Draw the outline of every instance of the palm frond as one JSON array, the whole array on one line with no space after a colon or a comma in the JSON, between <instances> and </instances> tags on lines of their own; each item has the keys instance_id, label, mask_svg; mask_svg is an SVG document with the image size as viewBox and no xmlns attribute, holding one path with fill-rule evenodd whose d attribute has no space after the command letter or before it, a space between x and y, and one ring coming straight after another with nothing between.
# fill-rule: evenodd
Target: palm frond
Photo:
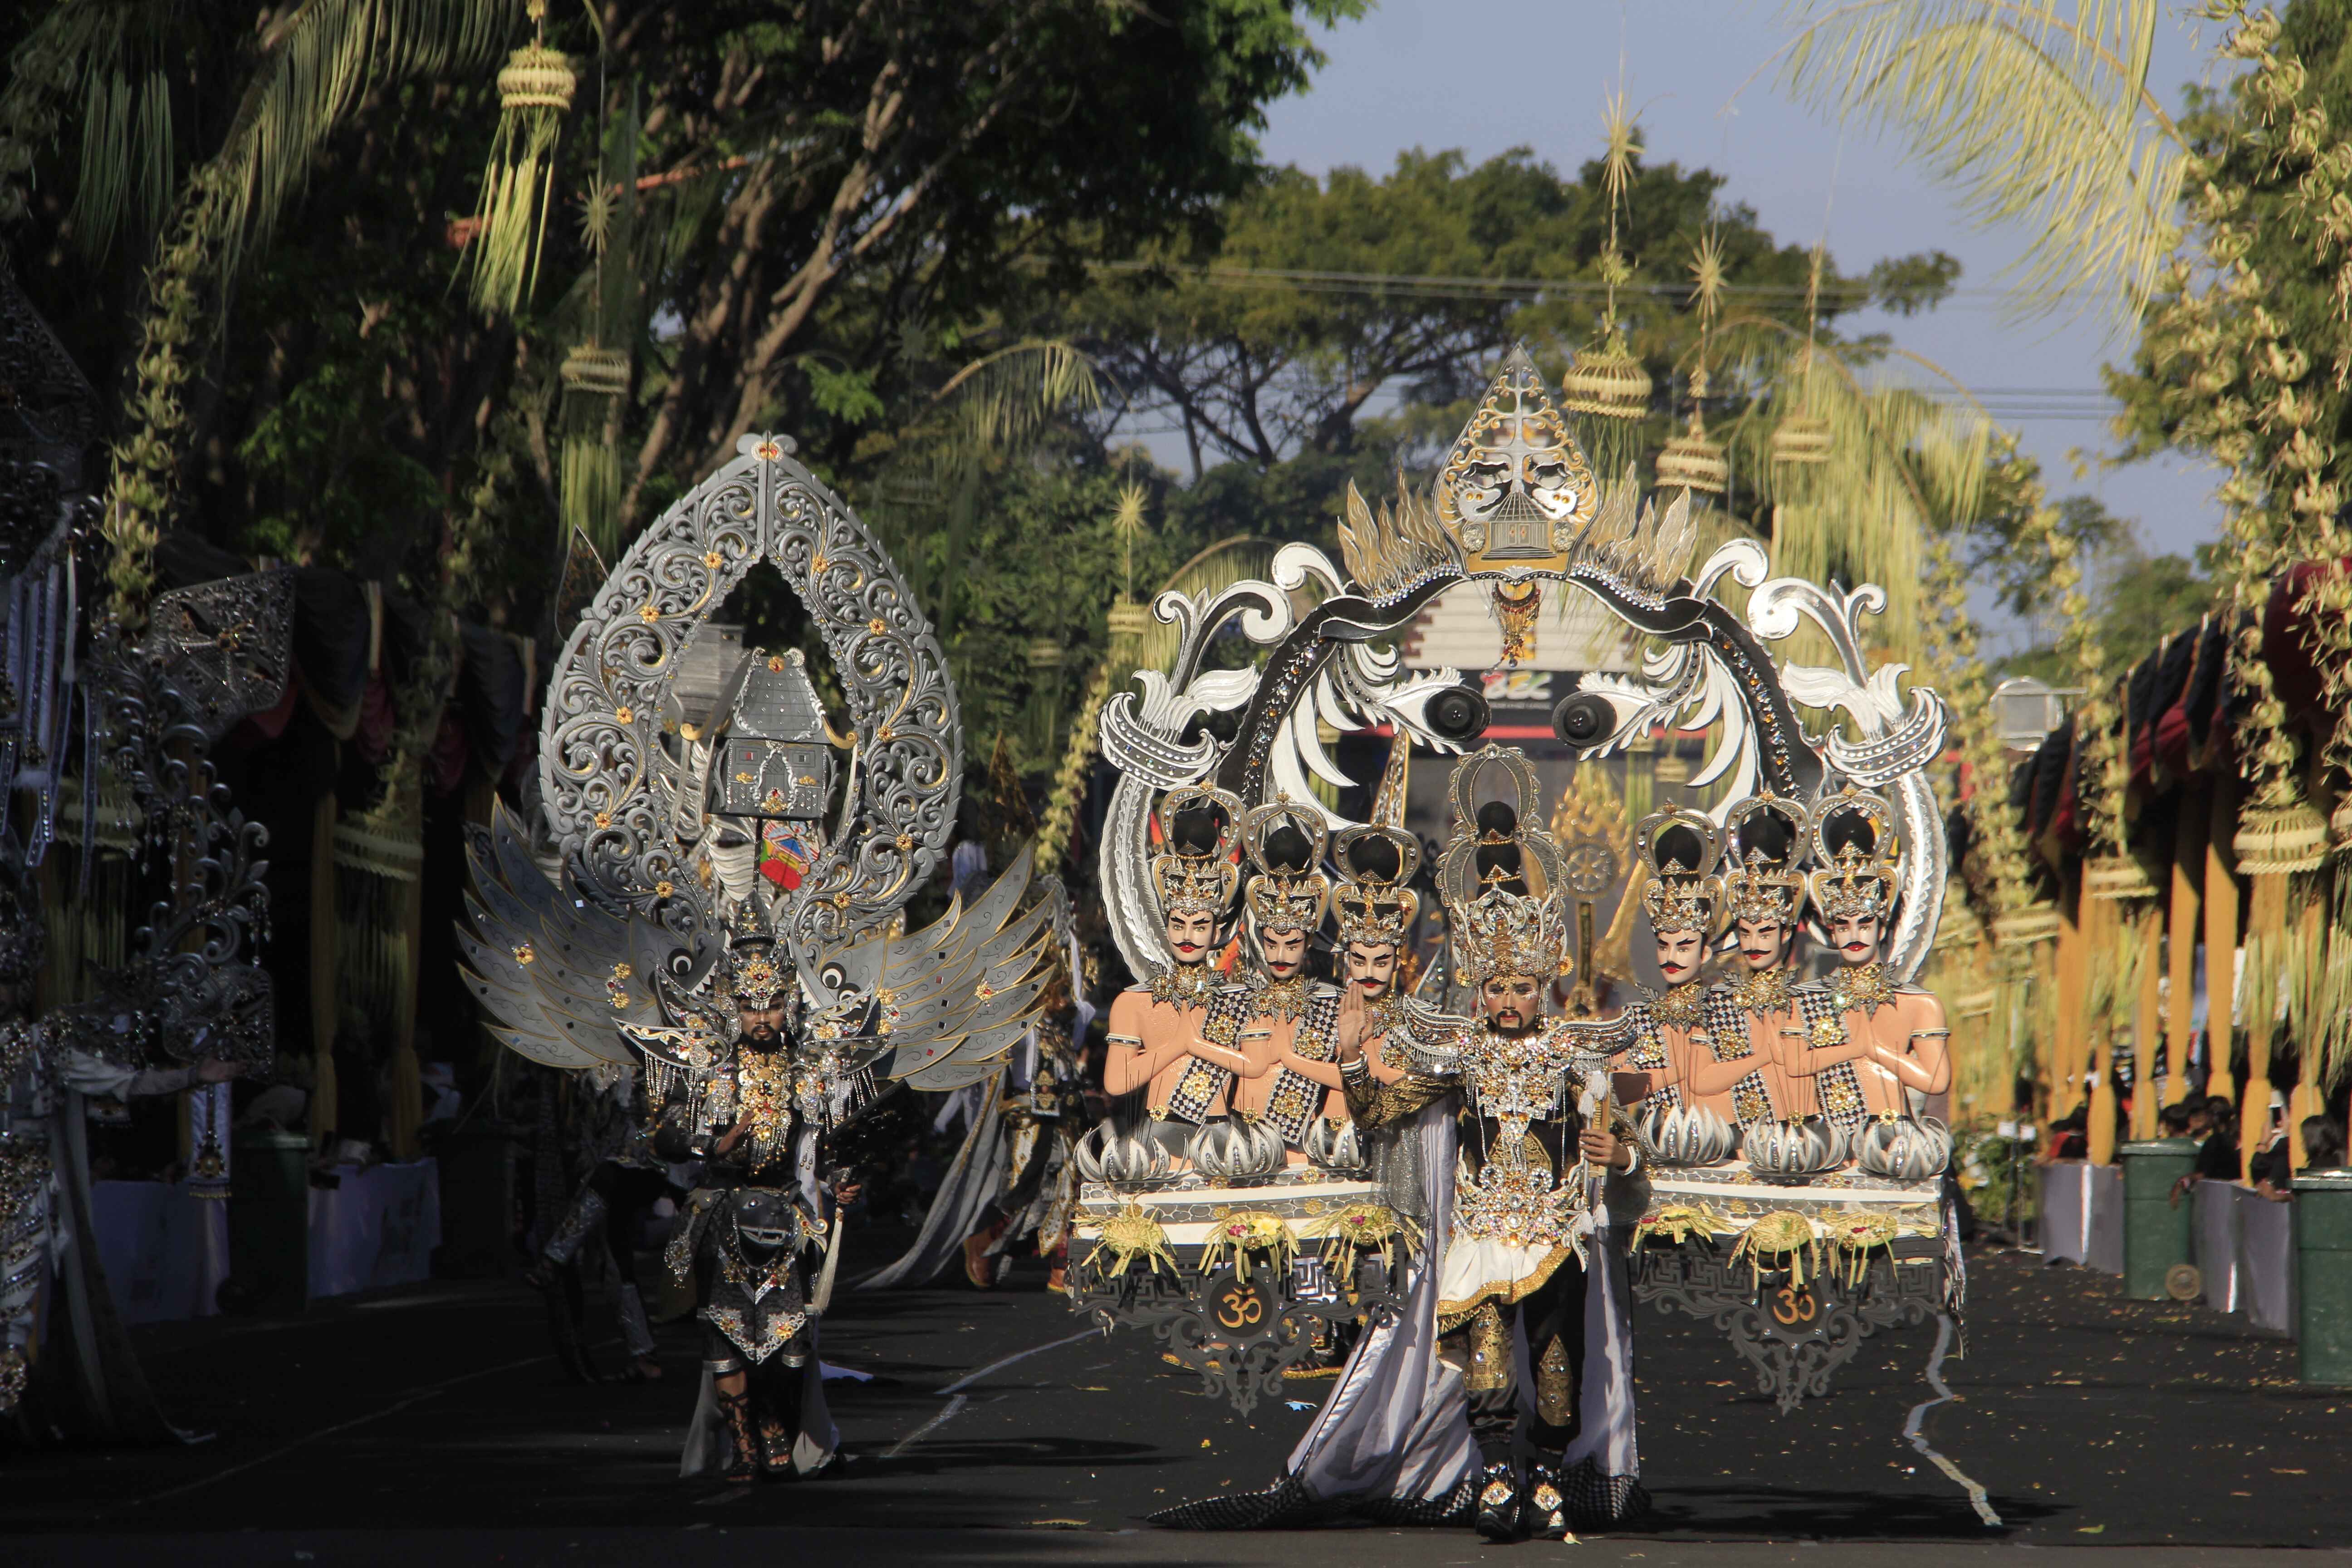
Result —
<instances>
[{"instance_id":1,"label":"palm frond","mask_svg":"<svg viewBox=\"0 0 2352 1568\"><path fill-rule=\"evenodd\" d=\"M1835 576L1879 584L1888 596L1874 628L1895 655L1916 662L1921 653L1927 537L1973 520L1983 504L1997 428L1962 385L1931 361L1896 350L1859 364L1834 344L1810 342L1786 324L1766 318L1742 318L1726 324L1727 356L1738 379L1759 394L1732 427L1741 472L1763 477L1774 502L1774 570L1816 580ZM1822 420L1830 438L1827 460L1811 471L1776 472L1771 452L1772 426L1791 409Z\"/></svg>"},{"instance_id":2,"label":"palm frond","mask_svg":"<svg viewBox=\"0 0 2352 1568\"><path fill-rule=\"evenodd\" d=\"M2173 216L2191 155L2181 132L2147 89L2149 61L2162 11L2157 0L1854 0L1832 5L1800 0L1788 12L1799 29L1781 58L1781 83L1795 98L1827 112L1897 132L1913 158L1960 190L1971 216L1982 225L2021 225L2027 248L2006 274L2019 315L2103 313L2118 331L2139 319L2178 233Z\"/></svg>"},{"instance_id":3,"label":"palm frond","mask_svg":"<svg viewBox=\"0 0 2352 1568\"><path fill-rule=\"evenodd\" d=\"M32 28L10 57L5 87L0 87L0 123L23 129L53 126L65 101L79 97L71 116L80 125L80 157L70 213L77 242L91 254L102 254L133 215L150 233L160 230L169 214L177 155L168 82L173 27L180 9L169 0L61 0Z\"/></svg>"},{"instance_id":4,"label":"palm frond","mask_svg":"<svg viewBox=\"0 0 2352 1568\"><path fill-rule=\"evenodd\" d=\"M520 16L509 0L309 0L272 29L214 162L221 181L211 226L224 276L233 274L245 246L264 242L279 216L306 182L319 152L354 107L372 90L398 81L485 67Z\"/></svg>"},{"instance_id":5,"label":"palm frond","mask_svg":"<svg viewBox=\"0 0 2352 1568\"><path fill-rule=\"evenodd\" d=\"M1094 362L1079 350L1059 340L1034 340L1017 343L972 362L948 380L931 398L917 426L918 458L941 480L986 458L1019 449L1066 408L1091 408L1100 402L1100 387Z\"/></svg>"}]
</instances>

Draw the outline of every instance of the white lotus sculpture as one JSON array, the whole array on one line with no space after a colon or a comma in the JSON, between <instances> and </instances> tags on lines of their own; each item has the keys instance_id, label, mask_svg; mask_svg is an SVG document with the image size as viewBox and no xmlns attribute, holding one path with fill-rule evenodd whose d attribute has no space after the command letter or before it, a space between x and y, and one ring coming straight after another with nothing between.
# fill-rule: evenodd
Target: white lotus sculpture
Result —
<instances>
[{"instance_id":1,"label":"white lotus sculpture","mask_svg":"<svg viewBox=\"0 0 2352 1568\"><path fill-rule=\"evenodd\" d=\"M1822 1120L1811 1120L1759 1122L1748 1130L1743 1140L1748 1167L1760 1174L1803 1178L1822 1173L1844 1164L1849 1153L1848 1139L1843 1131Z\"/></svg>"},{"instance_id":2,"label":"white lotus sculpture","mask_svg":"<svg viewBox=\"0 0 2352 1568\"><path fill-rule=\"evenodd\" d=\"M1307 1127L1301 1145L1309 1161L1321 1171L1340 1175L1360 1174L1368 1166L1355 1124L1350 1121L1336 1121L1325 1116Z\"/></svg>"},{"instance_id":3,"label":"white lotus sculpture","mask_svg":"<svg viewBox=\"0 0 2352 1568\"><path fill-rule=\"evenodd\" d=\"M1139 1187L1169 1178L1174 1172L1173 1163L1165 1149L1150 1138L1132 1132L1118 1132L1108 1120L1090 1130L1076 1144L1073 1153L1082 1177L1120 1190Z\"/></svg>"},{"instance_id":4,"label":"white lotus sculpture","mask_svg":"<svg viewBox=\"0 0 2352 1568\"><path fill-rule=\"evenodd\" d=\"M1267 1120L1234 1117L1202 1126L1190 1140L1186 1154L1196 1171L1210 1179L1237 1184L1258 1179L1281 1170L1286 1163L1286 1145L1279 1126Z\"/></svg>"},{"instance_id":5,"label":"white lotus sculpture","mask_svg":"<svg viewBox=\"0 0 2352 1568\"><path fill-rule=\"evenodd\" d=\"M1713 1111L1703 1107L1669 1106L1654 1109L1644 1119L1640 1131L1657 1163L1667 1166L1703 1167L1720 1164L1730 1157L1741 1140L1739 1131Z\"/></svg>"},{"instance_id":6,"label":"white lotus sculpture","mask_svg":"<svg viewBox=\"0 0 2352 1568\"><path fill-rule=\"evenodd\" d=\"M1916 1120L1888 1116L1879 1118L1863 1129L1854 1142L1858 1165L1866 1173L1886 1179L1911 1182L1926 1181L1942 1173L1949 1160L1953 1140L1948 1128L1932 1119Z\"/></svg>"}]
</instances>

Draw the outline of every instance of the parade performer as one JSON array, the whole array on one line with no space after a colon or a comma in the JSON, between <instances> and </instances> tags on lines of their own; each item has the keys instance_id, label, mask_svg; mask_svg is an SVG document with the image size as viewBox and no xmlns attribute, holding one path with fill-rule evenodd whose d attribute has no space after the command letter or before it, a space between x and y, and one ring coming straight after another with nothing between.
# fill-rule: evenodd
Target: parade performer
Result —
<instances>
[{"instance_id":1,"label":"parade performer","mask_svg":"<svg viewBox=\"0 0 2352 1568\"><path fill-rule=\"evenodd\" d=\"M1801 1037L1789 1034L1784 1057L1792 1074L1812 1079L1813 1100L1834 1125L1853 1128L1874 1116L1909 1117L1919 1103L1949 1091L1948 1031L1940 1003L1922 987L1895 980L1881 962L1882 946L1900 883L1900 850L1888 802L1848 786L1819 805L1814 818L1810 892L1839 967L1826 979L1803 986L1799 999L1808 1014Z\"/></svg>"},{"instance_id":2,"label":"parade performer","mask_svg":"<svg viewBox=\"0 0 2352 1568\"><path fill-rule=\"evenodd\" d=\"M1192 786L1171 792L1160 809L1160 845L1151 862L1150 874L1173 963L1114 998L1108 1019L1104 1088L1114 1098L1142 1092L1152 1135L1172 1158L1182 1158L1193 1132L1230 1110L1230 1086L1236 1076L1258 1076L1265 1068L1237 1048L1238 1017L1232 1039L1219 1044L1206 1036L1223 981L1209 962L1223 935L1242 873L1231 858L1243 814L1239 799L1220 789ZM1231 999L1220 1013L1234 1011Z\"/></svg>"},{"instance_id":3,"label":"parade performer","mask_svg":"<svg viewBox=\"0 0 2352 1568\"><path fill-rule=\"evenodd\" d=\"M680 1470L736 1480L812 1473L833 1457L817 1360L846 1199L905 1089L953 1090L1002 1075L1010 1051L1031 1029L1051 969L1053 897L1031 898L1027 851L993 884L918 929L897 920L943 861L962 773L961 726L945 657L901 574L852 512L792 458L789 440L761 435L637 536L594 597L552 669L539 742L541 821L527 826L501 807L473 846L474 896L459 934L468 984L503 1044L551 1068L644 1072L656 1156L705 1167L665 1256L676 1275L693 1277L704 1345L702 1385ZM751 571L780 572L832 661L846 722L828 716L797 648L744 650L707 624Z\"/></svg>"},{"instance_id":4,"label":"parade performer","mask_svg":"<svg viewBox=\"0 0 2352 1568\"><path fill-rule=\"evenodd\" d=\"M643 1076L632 1063L611 1070L591 1104L596 1162L524 1279L549 1293L550 1324L561 1363L579 1381L599 1381L580 1333L580 1255L593 1237L605 1246L615 1274L614 1308L627 1361L619 1375L621 1382L655 1382L664 1376L636 1270L637 1241L661 1199L683 1197L687 1190L674 1182L672 1167L653 1150L653 1109L646 1101Z\"/></svg>"},{"instance_id":5,"label":"parade performer","mask_svg":"<svg viewBox=\"0 0 2352 1568\"><path fill-rule=\"evenodd\" d=\"M856 1280L856 1290L928 1287L957 1260L975 1289L992 1289L1000 1282L1014 1249L1028 1242L1049 1265L1048 1289L1065 1290L1068 1232L1077 1196L1076 1142L1087 1131L1088 1117L1076 1046L1095 1015L1093 1005L1074 994L1067 977L1083 966L1059 885L1048 883L1060 955L1029 1033L1014 1047L1003 1071L958 1092L934 1125L940 1126L960 1108L971 1118L964 1138L928 1206L913 1244L898 1258Z\"/></svg>"},{"instance_id":6,"label":"parade performer","mask_svg":"<svg viewBox=\"0 0 2352 1568\"><path fill-rule=\"evenodd\" d=\"M1076 1142L1087 1128L1081 1068L1073 1041L1074 1027L1082 1030L1093 1009L1073 1002L1066 957L1044 998L1044 1010L1028 1037L1015 1050L998 1094L993 1132L1000 1147L988 1163L997 1172L993 1192L961 1245L966 1277L976 1289L994 1289L1013 1248L1026 1241L1049 1266L1048 1289L1064 1290L1069 1226L1076 1198ZM1065 949L1075 956L1075 939Z\"/></svg>"},{"instance_id":7,"label":"parade performer","mask_svg":"<svg viewBox=\"0 0 2352 1568\"><path fill-rule=\"evenodd\" d=\"M1464 1130L1459 1174L1439 1269L1437 1312L1444 1359L1461 1373L1481 1462L1475 1526L1486 1539L1564 1538L1579 1508L1570 1501L1566 1454L1582 1432L1589 1289L1605 1272L1591 1190L1598 1173L1631 1173L1638 1156L1610 1122L1611 1072L1602 1033L1542 1013L1566 943L1557 855L1540 831L1522 828L1517 805L1497 799L1478 808L1474 837L1458 819L1446 860L1475 868L1475 898L1457 870L1449 882L1448 915L1458 973L1478 998L1480 1017L1433 1041L1415 1040L1413 1068L1400 1084L1376 1087L1357 1042L1341 1045L1358 1121L1377 1127L1448 1096L1460 1100ZM1514 1450L1523 1418L1534 1460L1523 1472ZM1579 1486L1580 1502L1608 1507L1607 1489ZM1464 763L1459 773L1472 776L1492 749ZM1534 1375L1532 1388L1517 1367L1522 1356Z\"/></svg>"},{"instance_id":8,"label":"parade performer","mask_svg":"<svg viewBox=\"0 0 2352 1568\"><path fill-rule=\"evenodd\" d=\"M708 1382L684 1468L688 1474L715 1469L731 1482L812 1472L831 1460L835 1439L815 1364L816 1324L827 1305L839 1237L839 1207L857 1196L857 1171L840 1151L844 1136L876 1110L877 1089L842 1045L866 1032L868 1004L855 1003L813 1023L803 1018L776 959L773 938L745 911L725 967L737 1029L731 1049L719 1047L707 1029L627 1028L665 1085L652 1142L666 1161L700 1160L704 1174L670 1240L666 1259L675 1276L693 1279ZM725 1458L709 1439L723 1425ZM810 1255L822 1258L823 1278L812 1277Z\"/></svg>"},{"instance_id":9,"label":"parade performer","mask_svg":"<svg viewBox=\"0 0 2352 1568\"><path fill-rule=\"evenodd\" d=\"M1736 803L1726 816L1728 868L1722 879L1740 972L1718 988L1737 1011L1737 1023L1727 1037L1715 1041L1719 1054L1748 1058L1760 1065L1758 1076L1739 1079L1732 1092L1732 1115L1742 1128L1773 1119L1800 1119L1819 1113L1811 1102L1811 1080L1790 1075L1782 1062L1782 1036L1803 1024L1790 979L1795 941L1806 895L1801 866L1810 818L1801 807L1767 793Z\"/></svg>"},{"instance_id":10,"label":"parade performer","mask_svg":"<svg viewBox=\"0 0 2352 1568\"><path fill-rule=\"evenodd\" d=\"M1160 1522L1213 1529L1293 1522L1343 1511L1381 1522L1433 1522L1469 1514L1487 1539L1563 1538L1570 1529L1620 1523L1645 1510L1635 1453L1630 1316L1619 1220L1640 1214L1636 1152L1615 1109L1609 1049L1621 1039L1617 1026L1544 1017L1545 998L1562 962L1565 931L1558 849L1544 832L1521 826L1538 804L1534 773L1520 752L1491 746L1467 758L1454 772L1455 826L1439 868L1457 969L1481 1001L1475 1019L1400 1008L1378 1037L1362 986L1345 994L1335 1037L1347 1099L1360 1128L1412 1143L1430 1223L1398 1317L1367 1331L1277 1486L1262 1492L1203 1500L1153 1516ZM1518 798L1471 807L1469 787L1490 766L1505 772ZM1400 1070L1385 1081L1366 1059L1367 1042L1389 1050Z\"/></svg>"}]
</instances>

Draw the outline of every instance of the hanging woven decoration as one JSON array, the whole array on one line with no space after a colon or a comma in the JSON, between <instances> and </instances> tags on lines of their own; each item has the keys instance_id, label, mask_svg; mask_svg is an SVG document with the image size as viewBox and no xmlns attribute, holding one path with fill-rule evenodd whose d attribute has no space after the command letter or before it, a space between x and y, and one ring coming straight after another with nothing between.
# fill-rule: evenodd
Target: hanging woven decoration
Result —
<instances>
[{"instance_id":1,"label":"hanging woven decoration","mask_svg":"<svg viewBox=\"0 0 2352 1568\"><path fill-rule=\"evenodd\" d=\"M562 520L568 531L576 528L606 561L617 554L622 478L619 455L611 434L614 412L627 390L631 373L630 355L621 351L585 343L572 348L561 366L564 426L561 474Z\"/></svg>"},{"instance_id":2,"label":"hanging woven decoration","mask_svg":"<svg viewBox=\"0 0 2352 1568\"><path fill-rule=\"evenodd\" d=\"M1726 447L1708 438L1699 404L1707 392L1707 374L1701 368L1691 375L1693 405L1685 434L1667 441L1656 462L1656 480L1661 489L1679 486L1697 494L1722 496L1728 487L1729 468Z\"/></svg>"},{"instance_id":3,"label":"hanging woven decoration","mask_svg":"<svg viewBox=\"0 0 2352 1568\"><path fill-rule=\"evenodd\" d=\"M2315 870L2325 862L2329 844L2329 821L2306 801L2297 800L2279 806L2250 806L2241 816L2241 825L2231 842L2241 873L2251 877L2287 875Z\"/></svg>"},{"instance_id":4,"label":"hanging woven decoration","mask_svg":"<svg viewBox=\"0 0 2352 1568\"><path fill-rule=\"evenodd\" d=\"M477 307L490 315L511 314L529 295L534 283L553 190L555 143L578 84L565 54L544 45L545 0L530 0L525 10L538 30L532 42L514 50L497 79L502 111L481 187L472 238L471 297Z\"/></svg>"},{"instance_id":5,"label":"hanging woven decoration","mask_svg":"<svg viewBox=\"0 0 2352 1568\"><path fill-rule=\"evenodd\" d=\"M1604 105L1605 150L1601 182L1610 205L1610 231L1597 267L1605 287L1604 307L1593 345L1579 353L1560 381L1560 407L1591 420L1584 430L1588 453L1604 483L1615 483L1640 457L1640 423L1648 416L1654 385L1651 376L1629 350L1616 308L1617 288L1632 279L1633 268L1619 247L1619 223L1640 152L1622 87Z\"/></svg>"}]
</instances>

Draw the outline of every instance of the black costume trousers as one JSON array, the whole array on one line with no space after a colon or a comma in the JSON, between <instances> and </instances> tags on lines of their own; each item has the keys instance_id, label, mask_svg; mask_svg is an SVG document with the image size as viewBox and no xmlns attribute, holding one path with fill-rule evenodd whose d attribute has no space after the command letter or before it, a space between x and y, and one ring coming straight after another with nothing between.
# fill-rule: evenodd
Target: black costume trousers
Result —
<instances>
[{"instance_id":1,"label":"black costume trousers","mask_svg":"<svg viewBox=\"0 0 2352 1568\"><path fill-rule=\"evenodd\" d=\"M1487 1300L1444 1337L1446 1358L1464 1368L1470 1426L1486 1464L1508 1459L1521 1410L1530 1416L1530 1444L1548 1461L1556 1462L1577 1434L1585 1358L1586 1274L1572 1256L1562 1261L1542 1286L1516 1302ZM1523 1325L1534 1387L1522 1387L1511 1350L1513 1325Z\"/></svg>"}]
</instances>

